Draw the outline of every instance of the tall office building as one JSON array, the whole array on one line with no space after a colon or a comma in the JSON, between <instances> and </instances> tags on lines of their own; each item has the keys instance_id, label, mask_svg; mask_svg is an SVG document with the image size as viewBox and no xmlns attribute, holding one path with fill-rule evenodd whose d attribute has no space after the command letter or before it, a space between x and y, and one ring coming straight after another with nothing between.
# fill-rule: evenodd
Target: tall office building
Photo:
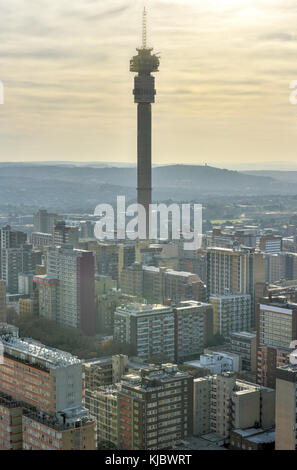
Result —
<instances>
[{"instance_id":1,"label":"tall office building","mask_svg":"<svg viewBox=\"0 0 297 470\"><path fill-rule=\"evenodd\" d=\"M37 341L18 338L18 328L5 324L0 324L0 337L4 351L4 359L0 367L0 448L12 449L17 441L17 447L26 450L73 450L96 449L96 426L94 421L90 418L88 410L82 407L83 387L82 364L80 360L69 353L50 348ZM2 424L9 420L15 419L15 426Z\"/></svg>"},{"instance_id":2,"label":"tall office building","mask_svg":"<svg viewBox=\"0 0 297 470\"><path fill-rule=\"evenodd\" d=\"M85 334L90 335L95 334L95 295L94 288L95 276L94 253L75 249L71 246L64 245L63 247L53 247L48 250L47 265L47 273L50 278L44 279L44 283L40 278L36 280L40 285L49 282L55 290L57 279L56 304L57 313L56 314L57 322L70 327L80 328ZM52 302L55 302L54 295L54 291L51 291Z\"/></svg>"},{"instance_id":3,"label":"tall office building","mask_svg":"<svg viewBox=\"0 0 297 470\"><path fill-rule=\"evenodd\" d=\"M151 73L158 71L160 61L158 56L152 53L152 48L147 47L146 14L144 9L143 18L143 39L141 48L137 48L138 54L131 59L130 64L130 71L138 74L134 80L135 84L133 93L135 102L137 105L137 125L138 129L137 134L137 200L144 208L146 212L146 233L148 238L149 232L149 207L152 201L152 158L151 153L152 127L151 104L155 102L155 80Z\"/></svg>"},{"instance_id":4,"label":"tall office building","mask_svg":"<svg viewBox=\"0 0 297 470\"><path fill-rule=\"evenodd\" d=\"M132 304L130 305L121 305L116 309L114 317L114 338L119 342L128 344L132 347L133 355L137 356L145 361L149 360L152 356L160 355L169 360L174 360L175 351L174 350L174 316L172 308L161 305Z\"/></svg>"}]
</instances>

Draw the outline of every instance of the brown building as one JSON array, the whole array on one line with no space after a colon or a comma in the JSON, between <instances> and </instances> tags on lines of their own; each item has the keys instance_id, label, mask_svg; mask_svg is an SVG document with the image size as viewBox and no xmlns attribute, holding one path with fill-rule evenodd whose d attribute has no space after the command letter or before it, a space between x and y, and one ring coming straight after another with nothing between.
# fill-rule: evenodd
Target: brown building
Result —
<instances>
[{"instance_id":1,"label":"brown building","mask_svg":"<svg viewBox=\"0 0 297 470\"><path fill-rule=\"evenodd\" d=\"M149 266L145 266L139 263L135 263L122 271L121 282L121 289L127 294L145 298L150 303L163 303L168 300L177 304L182 301L193 300L202 302L206 302L206 286L201 280L199 276L190 272L178 271L162 267Z\"/></svg>"},{"instance_id":2,"label":"brown building","mask_svg":"<svg viewBox=\"0 0 297 470\"><path fill-rule=\"evenodd\" d=\"M138 450L165 449L193 434L193 377L186 373L178 370L177 365L167 364L154 371L141 370L141 376L129 375L123 378L118 396L119 402L119 442L122 450Z\"/></svg>"},{"instance_id":3,"label":"brown building","mask_svg":"<svg viewBox=\"0 0 297 470\"><path fill-rule=\"evenodd\" d=\"M96 426L93 419L88 416L82 417L78 420L74 420L68 419L64 416L60 419L47 416L41 416L40 413L29 412L24 414L22 418L23 436L23 450L96 450L97 446L97 439Z\"/></svg>"},{"instance_id":4,"label":"brown building","mask_svg":"<svg viewBox=\"0 0 297 470\"><path fill-rule=\"evenodd\" d=\"M4 394L0 393L0 450L22 450L22 421L23 407L21 403L17 401L11 400L10 397Z\"/></svg>"}]
</instances>

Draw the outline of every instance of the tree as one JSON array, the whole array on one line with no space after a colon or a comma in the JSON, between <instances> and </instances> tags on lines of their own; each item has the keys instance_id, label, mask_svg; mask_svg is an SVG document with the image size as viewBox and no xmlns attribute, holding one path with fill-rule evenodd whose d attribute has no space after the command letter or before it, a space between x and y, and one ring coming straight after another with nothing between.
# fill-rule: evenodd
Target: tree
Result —
<instances>
[{"instance_id":1,"label":"tree","mask_svg":"<svg viewBox=\"0 0 297 470\"><path fill-rule=\"evenodd\" d=\"M101 441L99 441L97 445L97 450L120 450L115 444L109 441L103 440Z\"/></svg>"}]
</instances>

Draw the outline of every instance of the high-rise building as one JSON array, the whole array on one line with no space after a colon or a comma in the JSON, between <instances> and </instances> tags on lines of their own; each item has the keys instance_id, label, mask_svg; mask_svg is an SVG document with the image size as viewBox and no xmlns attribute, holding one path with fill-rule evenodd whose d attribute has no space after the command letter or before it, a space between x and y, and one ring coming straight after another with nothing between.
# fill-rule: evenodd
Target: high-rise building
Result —
<instances>
[{"instance_id":1,"label":"high-rise building","mask_svg":"<svg viewBox=\"0 0 297 470\"><path fill-rule=\"evenodd\" d=\"M208 280L207 284L208 290L208 295L250 294L253 295L254 287L255 283L261 281L265 282L265 255L255 252L255 250L243 247L238 247L237 249L221 248L212 247L207 249L207 272Z\"/></svg>"},{"instance_id":2,"label":"high-rise building","mask_svg":"<svg viewBox=\"0 0 297 470\"><path fill-rule=\"evenodd\" d=\"M66 221L58 221L53 227L53 242L54 246L71 245L75 248L78 248L79 242L79 228L74 226L67 226L65 222Z\"/></svg>"},{"instance_id":3,"label":"high-rise building","mask_svg":"<svg viewBox=\"0 0 297 470\"><path fill-rule=\"evenodd\" d=\"M86 406L92 416L96 419L97 425L97 433L98 447L100 451L100 442L104 441L112 444L118 448L120 447L119 440L119 408L118 389L111 385L109 386L102 386L93 390L86 390L86 396L85 400Z\"/></svg>"},{"instance_id":4,"label":"high-rise building","mask_svg":"<svg viewBox=\"0 0 297 470\"><path fill-rule=\"evenodd\" d=\"M33 232L31 236L31 241L34 248L39 249L44 249L47 247L52 246L53 242L53 235L49 233Z\"/></svg>"},{"instance_id":5,"label":"high-rise building","mask_svg":"<svg viewBox=\"0 0 297 470\"><path fill-rule=\"evenodd\" d=\"M282 280L287 279L287 274L289 274L287 268L287 258L286 253L280 252L282 253L270 253L266 255L266 282L273 283Z\"/></svg>"},{"instance_id":6,"label":"high-rise building","mask_svg":"<svg viewBox=\"0 0 297 470\"><path fill-rule=\"evenodd\" d=\"M132 354L146 361L155 356L162 356L168 360L174 360L175 351L174 328L174 316L172 308L162 305L132 304L130 305L121 305L116 309L114 317L114 337L116 341L129 344L133 350Z\"/></svg>"},{"instance_id":7,"label":"high-rise building","mask_svg":"<svg viewBox=\"0 0 297 470\"><path fill-rule=\"evenodd\" d=\"M282 251L282 237L280 236L275 235L271 234L267 234L262 236L259 241L259 248L262 252L269 253L278 253Z\"/></svg>"},{"instance_id":8,"label":"high-rise building","mask_svg":"<svg viewBox=\"0 0 297 470\"><path fill-rule=\"evenodd\" d=\"M152 53L152 48L147 47L146 22L146 12L144 9L143 20L143 36L142 47L137 49L138 54L131 59L130 64L130 71L139 74L134 78L135 84L133 93L134 99L137 104L137 111L138 115L137 120L137 180L137 200L144 208L146 212L146 218L143 222L139 219L141 224L146 222L146 233L148 238L149 232L149 208L152 201L152 157L151 153L152 127L151 104L155 102L155 80L151 73L158 71L160 61L158 56Z\"/></svg>"},{"instance_id":9,"label":"high-rise building","mask_svg":"<svg viewBox=\"0 0 297 470\"><path fill-rule=\"evenodd\" d=\"M96 269L98 274L110 276L112 279L117 281L118 285L120 285L120 281L123 270L134 263L136 259L136 248L135 244L118 244L101 243L96 242L95 252L96 254Z\"/></svg>"},{"instance_id":10,"label":"high-rise building","mask_svg":"<svg viewBox=\"0 0 297 470\"><path fill-rule=\"evenodd\" d=\"M213 328L214 334L219 334L228 340L232 332L248 330L252 327L251 304L251 296L248 294L235 294L233 295L224 295L210 296L209 300L213 308Z\"/></svg>"},{"instance_id":11,"label":"high-rise building","mask_svg":"<svg viewBox=\"0 0 297 470\"><path fill-rule=\"evenodd\" d=\"M2 400L0 412L5 419L14 417L16 426L6 426L6 441L13 443L17 441L19 446L21 440L23 450L45 450L96 449L96 425L89 415L88 410L82 407L83 387L82 364L80 360L68 353L48 347L35 340L23 340L19 338L17 328L4 324L0 324L0 337L3 347L3 361L0 365L0 389ZM4 448L8 445L4 440L4 435L0 426L0 447ZM7 413L10 407L15 410L14 415ZM20 437L20 425L22 421L22 432Z\"/></svg>"},{"instance_id":12,"label":"high-rise building","mask_svg":"<svg viewBox=\"0 0 297 470\"><path fill-rule=\"evenodd\" d=\"M83 239L90 239L94 238L94 228L95 222L93 222L89 220L85 221L81 221L80 224L80 238Z\"/></svg>"},{"instance_id":13,"label":"high-rise building","mask_svg":"<svg viewBox=\"0 0 297 470\"><path fill-rule=\"evenodd\" d=\"M175 328L175 361L183 361L196 358L200 354L202 353L204 348L213 335L213 312L212 305L195 301L184 301L174 308Z\"/></svg>"},{"instance_id":14,"label":"high-rise building","mask_svg":"<svg viewBox=\"0 0 297 470\"><path fill-rule=\"evenodd\" d=\"M48 213L47 210L41 209L34 215L34 232L40 232L44 234L51 234L54 225L57 221L59 218L57 214Z\"/></svg>"},{"instance_id":15,"label":"high-rise building","mask_svg":"<svg viewBox=\"0 0 297 470\"><path fill-rule=\"evenodd\" d=\"M88 405L93 415L97 417L98 439L107 439L114 443L118 448L125 450L139 450L166 449L180 442L184 439L191 436L193 432L193 377L187 373L180 371L176 365L170 364L164 364L154 368L142 369L137 373L130 374L123 377L120 383L112 387L101 387L90 395Z\"/></svg>"},{"instance_id":16,"label":"high-rise building","mask_svg":"<svg viewBox=\"0 0 297 470\"><path fill-rule=\"evenodd\" d=\"M58 321L58 307L57 303L58 297L58 279L54 277L44 274L46 275L38 275L34 276L33 280L37 287L38 291L39 315L40 316L52 321Z\"/></svg>"},{"instance_id":17,"label":"high-rise building","mask_svg":"<svg viewBox=\"0 0 297 470\"><path fill-rule=\"evenodd\" d=\"M296 450L297 446L297 436L296 432L297 426L297 415L296 411L297 393L297 366L295 365L289 364L276 369L276 421L275 450Z\"/></svg>"},{"instance_id":18,"label":"high-rise building","mask_svg":"<svg viewBox=\"0 0 297 470\"><path fill-rule=\"evenodd\" d=\"M0 278L4 279L3 278L2 269L2 259L6 250L10 248L20 248L26 243L27 239L27 234L23 232L17 231L13 231L9 225L5 225L0 231Z\"/></svg>"},{"instance_id":19,"label":"high-rise building","mask_svg":"<svg viewBox=\"0 0 297 470\"><path fill-rule=\"evenodd\" d=\"M256 372L257 368L257 342L256 333L243 331L238 332L233 332L230 336L231 352L240 355L242 363L241 365L243 370L254 372Z\"/></svg>"},{"instance_id":20,"label":"high-rise building","mask_svg":"<svg viewBox=\"0 0 297 470\"><path fill-rule=\"evenodd\" d=\"M40 251L36 251L32 249L32 245L26 244L21 247L17 248L9 248L2 251L2 279L6 281L6 287L7 291L11 294L17 294L19 287L19 273L27 274L31 273L35 271L37 265L41 264L42 255Z\"/></svg>"},{"instance_id":21,"label":"high-rise building","mask_svg":"<svg viewBox=\"0 0 297 470\"><path fill-rule=\"evenodd\" d=\"M176 304L183 301L192 300L206 302L206 287L198 275L188 272L178 271L161 267L149 266L144 266L136 262L122 271L121 282L121 290L127 294L145 298L150 303L163 303L168 300Z\"/></svg>"},{"instance_id":22,"label":"high-rise building","mask_svg":"<svg viewBox=\"0 0 297 470\"><path fill-rule=\"evenodd\" d=\"M94 254L91 252L75 249L71 246L65 245L62 247L49 248L47 260L47 275L55 280L49 282L53 288L50 294L54 303L54 294L55 284L57 288L56 295L57 322L70 327L79 328L87 335L95 335L95 293L94 289L95 269ZM48 281L45 279L44 284Z\"/></svg>"},{"instance_id":23,"label":"high-rise building","mask_svg":"<svg viewBox=\"0 0 297 470\"><path fill-rule=\"evenodd\" d=\"M257 310L257 320L256 324L257 328L258 352L258 361L257 379L258 383L272 387L275 387L276 373L276 368L285 365L288 361L288 357L290 350L290 342L297 339L297 304L289 300L286 295L270 295L270 297L262 298Z\"/></svg>"}]
</instances>

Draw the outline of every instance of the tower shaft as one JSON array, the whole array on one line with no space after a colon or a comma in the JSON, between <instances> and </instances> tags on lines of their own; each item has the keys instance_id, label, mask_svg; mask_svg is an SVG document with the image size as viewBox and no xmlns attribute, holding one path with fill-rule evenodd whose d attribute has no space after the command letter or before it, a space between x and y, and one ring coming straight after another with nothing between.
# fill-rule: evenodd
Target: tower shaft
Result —
<instances>
[{"instance_id":1,"label":"tower shaft","mask_svg":"<svg viewBox=\"0 0 297 470\"><path fill-rule=\"evenodd\" d=\"M152 122L151 103L138 103L137 110L137 185L137 202L145 208L146 214L146 226L148 229L149 223L149 209L152 202Z\"/></svg>"}]
</instances>

